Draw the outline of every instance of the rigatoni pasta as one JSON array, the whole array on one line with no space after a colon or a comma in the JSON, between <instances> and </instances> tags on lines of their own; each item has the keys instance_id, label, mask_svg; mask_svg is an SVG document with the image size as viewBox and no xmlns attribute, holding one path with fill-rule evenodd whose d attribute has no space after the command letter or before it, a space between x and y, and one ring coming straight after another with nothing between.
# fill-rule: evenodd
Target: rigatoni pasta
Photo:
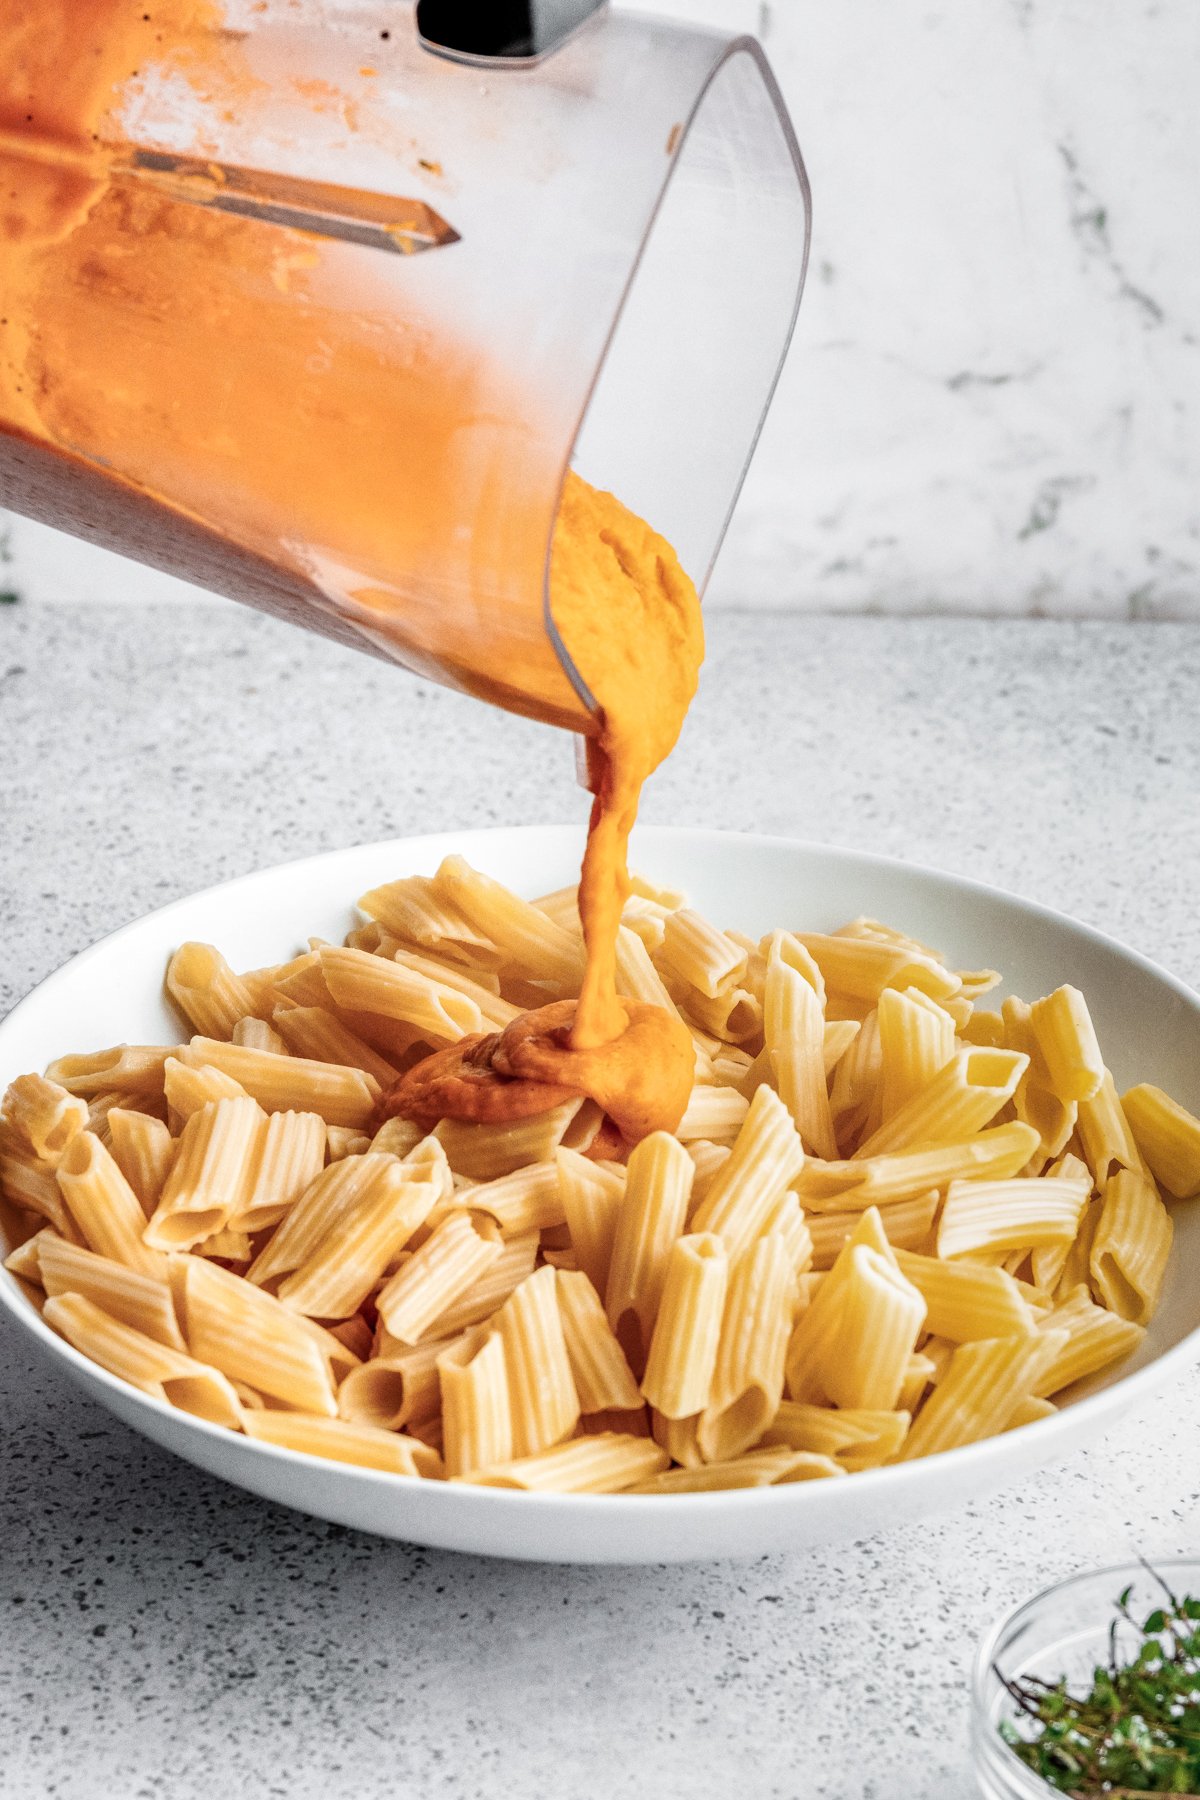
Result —
<instances>
[{"instance_id":1,"label":"rigatoni pasta","mask_svg":"<svg viewBox=\"0 0 1200 1800\"><path fill-rule=\"evenodd\" d=\"M617 943L618 990L685 1021L679 1126L629 1142L595 1100L578 1094L527 1116L393 1117L384 1099L431 1050L505 1030L524 1008L577 992L585 964L574 888L531 904L452 857L433 874L379 885L362 898L367 923L275 966L239 974L212 945L184 944L170 960L167 991L196 1036L173 1046L124 1045L58 1058L43 1075L17 1076L0 1106L0 1193L18 1227L6 1266L75 1348L141 1391L273 1447L403 1477L536 1492L667 1495L832 1478L949 1449L1046 1418L1059 1396L1136 1352L1170 1275L1173 1203L1200 1193L1200 1120L1149 1082L1118 1092L1084 999L1072 986L978 1010L993 973L959 970L911 936L866 918L818 935L778 929L758 939L706 920L677 895L635 881Z\"/></svg>"}]
</instances>

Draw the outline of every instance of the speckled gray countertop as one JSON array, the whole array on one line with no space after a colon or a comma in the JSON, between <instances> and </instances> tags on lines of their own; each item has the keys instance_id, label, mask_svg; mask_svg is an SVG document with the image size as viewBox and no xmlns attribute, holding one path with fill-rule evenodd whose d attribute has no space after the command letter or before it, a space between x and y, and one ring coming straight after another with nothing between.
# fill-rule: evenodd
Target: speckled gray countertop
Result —
<instances>
[{"instance_id":1,"label":"speckled gray countertop","mask_svg":"<svg viewBox=\"0 0 1200 1800\"><path fill-rule=\"evenodd\" d=\"M1200 1469L1200 1375L1176 1384L1103 1441L1008 1493L943 1519L820 1554L727 1565L580 1570L478 1561L378 1541L259 1503L149 1446L31 1358L13 1328L1 1324L0 1793L18 1800L187 1800L210 1795L379 1800L674 1800L965 1800L973 1791L966 1746L968 1662L983 1625L1051 1577L1141 1549L1153 1556L1195 1550ZM647 794L647 819L820 837L984 877L1101 925L1200 983L1200 636L1187 627L743 617L716 615L703 691L678 752ZM264 864L394 833L584 817L566 740L254 616L216 605L193 613L133 606L0 610L0 1010L76 949L166 900Z\"/></svg>"}]
</instances>

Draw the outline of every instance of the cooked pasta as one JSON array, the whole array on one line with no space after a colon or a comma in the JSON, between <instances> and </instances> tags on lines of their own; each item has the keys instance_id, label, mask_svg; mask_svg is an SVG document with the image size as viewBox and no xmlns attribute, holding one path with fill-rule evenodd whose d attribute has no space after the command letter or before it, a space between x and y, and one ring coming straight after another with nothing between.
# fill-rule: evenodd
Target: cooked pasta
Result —
<instances>
[{"instance_id":1,"label":"cooked pasta","mask_svg":"<svg viewBox=\"0 0 1200 1800\"><path fill-rule=\"evenodd\" d=\"M186 943L171 956L166 987L193 1037L171 1045L122 1045L59 1057L43 1074L17 1075L0 1105L0 1195L15 1226L5 1267L75 1349L142 1392L270 1446L398 1476L552 1494L681 1495L834 1478L943 1451L1044 1420L1071 1391L1136 1352L1171 1275L1172 1206L1200 1193L1200 1118L1146 1081L1118 1093L1083 996L1073 987L977 1009L998 978L985 968L962 973L914 937L864 917L819 935L777 929L758 939L704 918L681 895L634 880L616 945L618 990L630 1003L671 1013L680 1085L676 1127L625 1138L599 1096L553 1077L521 1099L524 1072L477 1106L466 1044L504 1042L523 1010L577 995L585 964L574 886L531 904L453 856L433 872L372 887L346 939L240 975L213 945ZM400 1105L408 1073L432 1053L453 1059L470 1101L457 1110Z\"/></svg>"}]
</instances>

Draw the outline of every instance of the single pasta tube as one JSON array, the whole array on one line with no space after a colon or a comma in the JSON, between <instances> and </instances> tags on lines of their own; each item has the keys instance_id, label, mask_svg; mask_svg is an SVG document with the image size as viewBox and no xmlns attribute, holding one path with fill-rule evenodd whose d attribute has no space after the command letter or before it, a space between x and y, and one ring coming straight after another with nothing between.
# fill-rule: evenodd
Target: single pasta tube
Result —
<instances>
[{"instance_id":1,"label":"single pasta tube","mask_svg":"<svg viewBox=\"0 0 1200 1800\"><path fill-rule=\"evenodd\" d=\"M475 1485L543 1492L576 1493L615 1493L629 1489L667 1466L666 1455L650 1438L607 1432L573 1439L522 1458L479 1469L462 1478Z\"/></svg>"},{"instance_id":2,"label":"single pasta tube","mask_svg":"<svg viewBox=\"0 0 1200 1800\"><path fill-rule=\"evenodd\" d=\"M112 1156L137 1197L146 1217L153 1216L178 1146L164 1122L141 1112L114 1107L108 1114Z\"/></svg>"},{"instance_id":3,"label":"single pasta tube","mask_svg":"<svg viewBox=\"0 0 1200 1800\"><path fill-rule=\"evenodd\" d=\"M219 1100L201 1108L186 1121L157 1205L144 1230L145 1242L157 1250L188 1249L224 1227L241 1212L252 1183L266 1128L266 1117L255 1100L246 1096Z\"/></svg>"},{"instance_id":4,"label":"single pasta tube","mask_svg":"<svg viewBox=\"0 0 1200 1800\"><path fill-rule=\"evenodd\" d=\"M563 992L577 993L584 966L581 936L562 927L499 883L471 868L461 856L446 857L432 878L437 897L454 905L487 941L496 945L503 957L503 969L508 973L526 974Z\"/></svg>"},{"instance_id":5,"label":"single pasta tube","mask_svg":"<svg viewBox=\"0 0 1200 1800\"><path fill-rule=\"evenodd\" d=\"M735 1257L759 1234L764 1217L780 1191L792 1182L804 1165L804 1152L792 1119L781 1099L770 1088L760 1087L754 1095L747 1117L729 1158L718 1173L690 1223L694 1233L711 1232L723 1238L730 1257Z\"/></svg>"},{"instance_id":6,"label":"single pasta tube","mask_svg":"<svg viewBox=\"0 0 1200 1800\"><path fill-rule=\"evenodd\" d=\"M46 1070L46 1078L59 1084L73 1094L85 1097L111 1092L142 1097L161 1095L163 1090L163 1072L166 1059L174 1053L169 1047L119 1045L102 1051L62 1056L51 1063ZM123 1104L134 1104L127 1097Z\"/></svg>"},{"instance_id":7,"label":"single pasta tube","mask_svg":"<svg viewBox=\"0 0 1200 1800\"><path fill-rule=\"evenodd\" d=\"M504 1347L501 1337L494 1333L480 1337L472 1333L444 1351L438 1361L443 1431L443 1451L447 1478L463 1477L476 1470L511 1460L513 1449L513 1418Z\"/></svg>"},{"instance_id":8,"label":"single pasta tube","mask_svg":"<svg viewBox=\"0 0 1200 1800\"><path fill-rule=\"evenodd\" d=\"M912 1097L864 1142L855 1153L856 1161L925 1146L960 1142L988 1126L1011 1097L1028 1064L1027 1058L1012 1053L971 1047L960 1052L936 1074L923 1090Z\"/></svg>"},{"instance_id":9,"label":"single pasta tube","mask_svg":"<svg viewBox=\"0 0 1200 1800\"><path fill-rule=\"evenodd\" d=\"M380 1098L380 1085L369 1075L357 1069L290 1056L278 1056L198 1037L180 1050L180 1059L190 1064L215 1067L236 1079L267 1113L294 1110L318 1113L328 1124L364 1128L371 1119Z\"/></svg>"},{"instance_id":10,"label":"single pasta tube","mask_svg":"<svg viewBox=\"0 0 1200 1800\"><path fill-rule=\"evenodd\" d=\"M1089 1268L1094 1288L1109 1311L1138 1324L1146 1324L1158 1306L1173 1238L1173 1222L1152 1181L1134 1171L1121 1170L1106 1184L1091 1246Z\"/></svg>"},{"instance_id":11,"label":"single pasta tube","mask_svg":"<svg viewBox=\"0 0 1200 1800\"><path fill-rule=\"evenodd\" d=\"M58 1164L58 1182L67 1208L89 1249L150 1277L162 1278L167 1271L164 1257L142 1239L148 1224L140 1203L110 1153L92 1133L82 1133L70 1141Z\"/></svg>"},{"instance_id":12,"label":"single pasta tube","mask_svg":"<svg viewBox=\"0 0 1200 1800\"><path fill-rule=\"evenodd\" d=\"M490 1318L534 1269L539 1248L539 1233L532 1231L523 1235L503 1240L500 1245L499 1253L474 1283L449 1304L428 1326L422 1338L422 1344L429 1338L457 1334Z\"/></svg>"},{"instance_id":13,"label":"single pasta tube","mask_svg":"<svg viewBox=\"0 0 1200 1800\"><path fill-rule=\"evenodd\" d=\"M776 1089L791 1115L805 1149L821 1158L836 1158L838 1150L825 1073L823 993L820 975L810 955L790 933L776 932L770 940L764 991L764 1038Z\"/></svg>"},{"instance_id":14,"label":"single pasta tube","mask_svg":"<svg viewBox=\"0 0 1200 1800\"><path fill-rule=\"evenodd\" d=\"M626 1171L607 1170L592 1160L560 1145L555 1154L561 1206L579 1268L588 1276L599 1294L605 1294L618 1218L625 1192Z\"/></svg>"},{"instance_id":15,"label":"single pasta tube","mask_svg":"<svg viewBox=\"0 0 1200 1800\"><path fill-rule=\"evenodd\" d=\"M916 987L903 990L888 988L879 995L878 1018L880 1049L880 1108L882 1121L886 1123L925 1090L956 1054L955 1024L948 1012Z\"/></svg>"},{"instance_id":16,"label":"single pasta tube","mask_svg":"<svg viewBox=\"0 0 1200 1800\"><path fill-rule=\"evenodd\" d=\"M248 985L231 969L223 956L212 946L190 941L179 948L169 961L165 983L167 992L193 1030L206 1037L228 1040L239 1020L255 1011L254 998Z\"/></svg>"},{"instance_id":17,"label":"single pasta tube","mask_svg":"<svg viewBox=\"0 0 1200 1800\"><path fill-rule=\"evenodd\" d=\"M669 1134L657 1131L643 1139L630 1155L624 1198L617 1219L605 1294L607 1316L636 1375L643 1371L658 1311L671 1247L683 1230L694 1167L684 1148Z\"/></svg>"},{"instance_id":18,"label":"single pasta tube","mask_svg":"<svg viewBox=\"0 0 1200 1800\"><path fill-rule=\"evenodd\" d=\"M1068 1333L1056 1329L1027 1336L972 1341L956 1349L933 1392L920 1409L897 1459L902 1462L968 1444L1004 1431L1018 1408L1034 1393L1066 1343Z\"/></svg>"},{"instance_id":19,"label":"single pasta tube","mask_svg":"<svg viewBox=\"0 0 1200 1800\"><path fill-rule=\"evenodd\" d=\"M164 1091L169 1111L176 1123L176 1129L202 1107L221 1099L245 1097L246 1091L237 1081L217 1068L190 1065L170 1056L164 1066Z\"/></svg>"},{"instance_id":20,"label":"single pasta tube","mask_svg":"<svg viewBox=\"0 0 1200 1800\"><path fill-rule=\"evenodd\" d=\"M277 1291L278 1299L291 1310L319 1319L346 1319L358 1311L395 1256L429 1214L442 1193L441 1181L428 1170L415 1169L389 1158L370 1159L376 1165L357 1193L353 1205L330 1224L295 1270L284 1278Z\"/></svg>"},{"instance_id":21,"label":"single pasta tube","mask_svg":"<svg viewBox=\"0 0 1200 1800\"><path fill-rule=\"evenodd\" d=\"M229 1040L240 1047L277 1054L284 1054L287 1048L284 1040L263 1017L247 1016L237 1020Z\"/></svg>"},{"instance_id":22,"label":"single pasta tube","mask_svg":"<svg viewBox=\"0 0 1200 1800\"><path fill-rule=\"evenodd\" d=\"M619 1343L610 1326L597 1290L585 1273L558 1271L556 1277L557 1295L564 1340L581 1411L585 1414L613 1411L636 1411L642 1404L642 1395Z\"/></svg>"},{"instance_id":23,"label":"single pasta tube","mask_svg":"<svg viewBox=\"0 0 1200 1800\"><path fill-rule=\"evenodd\" d=\"M937 1251L940 1258L952 1259L984 1250L997 1251L1028 1250L1043 1244L1072 1241L1091 1190L1087 1179L1048 1178L1016 1178L1005 1181L951 1180L938 1227Z\"/></svg>"},{"instance_id":24,"label":"single pasta tube","mask_svg":"<svg viewBox=\"0 0 1200 1800\"><path fill-rule=\"evenodd\" d=\"M484 1183L510 1174L534 1162L551 1162L585 1103L577 1097L549 1111L510 1123L495 1124L442 1119L433 1133L444 1148L453 1172Z\"/></svg>"},{"instance_id":25,"label":"single pasta tube","mask_svg":"<svg viewBox=\"0 0 1200 1800\"><path fill-rule=\"evenodd\" d=\"M395 1064L351 1030L343 1020L327 1008L277 1005L272 1015L280 1041L279 1048L302 1058L357 1068L369 1074L385 1089L397 1080L398 1071Z\"/></svg>"},{"instance_id":26,"label":"single pasta tube","mask_svg":"<svg viewBox=\"0 0 1200 1800\"><path fill-rule=\"evenodd\" d=\"M729 1264L723 1241L712 1233L680 1237L672 1244L667 1261L663 1287L641 1386L642 1393L655 1410L670 1418L684 1418L702 1411L708 1403L719 1340Z\"/></svg>"},{"instance_id":27,"label":"single pasta tube","mask_svg":"<svg viewBox=\"0 0 1200 1800\"><path fill-rule=\"evenodd\" d=\"M394 1273L376 1297L377 1310L391 1336L415 1345L444 1314L453 1301L468 1292L500 1254L500 1232L492 1219L462 1210L449 1213L422 1246Z\"/></svg>"},{"instance_id":28,"label":"single pasta tube","mask_svg":"<svg viewBox=\"0 0 1200 1800\"><path fill-rule=\"evenodd\" d=\"M441 1405L437 1359L458 1340L454 1338L439 1338L414 1347L400 1346L397 1350L370 1357L348 1372L337 1391L338 1409L341 1418L390 1430L421 1423L436 1416Z\"/></svg>"},{"instance_id":29,"label":"single pasta tube","mask_svg":"<svg viewBox=\"0 0 1200 1800\"><path fill-rule=\"evenodd\" d=\"M57 1083L34 1073L16 1078L4 1093L3 1114L8 1127L25 1142L36 1158L53 1167L74 1137L87 1127L89 1114L86 1102Z\"/></svg>"},{"instance_id":30,"label":"single pasta tube","mask_svg":"<svg viewBox=\"0 0 1200 1800\"><path fill-rule=\"evenodd\" d=\"M441 1479L441 1458L420 1440L355 1422L292 1411L247 1410L242 1419L246 1435L254 1440L317 1457L414 1478Z\"/></svg>"},{"instance_id":31,"label":"single pasta tube","mask_svg":"<svg viewBox=\"0 0 1200 1800\"><path fill-rule=\"evenodd\" d=\"M422 946L428 951L470 967L494 970L504 961L498 946L472 923L464 912L438 891L432 877L416 876L403 878L370 890L357 903L362 911L400 939Z\"/></svg>"},{"instance_id":32,"label":"single pasta tube","mask_svg":"<svg viewBox=\"0 0 1200 1800\"><path fill-rule=\"evenodd\" d=\"M1040 1333L1043 1338L1054 1341L1054 1350L1030 1388L1039 1399L1055 1394L1132 1353L1145 1338L1144 1328L1093 1303L1087 1289L1081 1285L1068 1293L1060 1303L1041 1317Z\"/></svg>"},{"instance_id":33,"label":"single pasta tube","mask_svg":"<svg viewBox=\"0 0 1200 1800\"><path fill-rule=\"evenodd\" d=\"M940 1201L939 1192L934 1189L925 1194L877 1208L887 1240L894 1248L919 1251L927 1245ZM830 1269L859 1222L861 1212L812 1213L805 1222L812 1246L812 1267L818 1271Z\"/></svg>"},{"instance_id":34,"label":"single pasta tube","mask_svg":"<svg viewBox=\"0 0 1200 1800\"><path fill-rule=\"evenodd\" d=\"M1200 1191L1200 1120L1152 1084L1144 1083L1130 1089L1122 1096L1121 1105L1138 1150L1158 1182L1174 1198L1190 1198Z\"/></svg>"},{"instance_id":35,"label":"single pasta tube","mask_svg":"<svg viewBox=\"0 0 1200 1800\"><path fill-rule=\"evenodd\" d=\"M556 1271L546 1265L520 1284L495 1316L494 1324L503 1346L512 1413L513 1451L517 1457L529 1456L569 1437L579 1422L580 1410L558 1306Z\"/></svg>"},{"instance_id":36,"label":"single pasta tube","mask_svg":"<svg viewBox=\"0 0 1200 1800\"><path fill-rule=\"evenodd\" d=\"M730 1272L712 1383L698 1426L698 1444L707 1462L732 1460L757 1443L777 1412L783 1391L785 1359L792 1326L794 1266L784 1237L773 1233L755 1242L737 1259Z\"/></svg>"},{"instance_id":37,"label":"single pasta tube","mask_svg":"<svg viewBox=\"0 0 1200 1800\"><path fill-rule=\"evenodd\" d=\"M1052 1088L1062 1100L1078 1102L1094 1099L1103 1084L1105 1067L1085 998L1075 987L1065 985L1032 1005L1031 1024L1044 1056Z\"/></svg>"},{"instance_id":38,"label":"single pasta tube","mask_svg":"<svg viewBox=\"0 0 1200 1800\"><path fill-rule=\"evenodd\" d=\"M956 1343L1009 1335L1026 1335L1036 1329L1036 1320L1016 1281L1001 1268L987 1267L965 1261L953 1262L896 1249L894 1255L900 1271L922 1295L926 1304L926 1330Z\"/></svg>"},{"instance_id":39,"label":"single pasta tube","mask_svg":"<svg viewBox=\"0 0 1200 1800\"><path fill-rule=\"evenodd\" d=\"M672 1468L639 1483L627 1491L640 1494L673 1494L771 1486L806 1480L842 1476L845 1472L833 1458L792 1450L784 1446L772 1446L753 1450L734 1460L691 1467Z\"/></svg>"}]
</instances>

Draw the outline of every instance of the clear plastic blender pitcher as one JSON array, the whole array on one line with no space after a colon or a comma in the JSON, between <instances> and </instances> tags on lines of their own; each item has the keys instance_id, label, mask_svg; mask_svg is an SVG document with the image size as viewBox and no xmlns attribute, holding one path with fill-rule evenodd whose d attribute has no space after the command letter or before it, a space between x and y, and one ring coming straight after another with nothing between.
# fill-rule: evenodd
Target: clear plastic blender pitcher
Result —
<instances>
[{"instance_id":1,"label":"clear plastic blender pitcher","mask_svg":"<svg viewBox=\"0 0 1200 1800\"><path fill-rule=\"evenodd\" d=\"M668 538L703 591L773 389L798 306L808 247L808 186L786 112L758 44L572 0L457 10L492 19L480 36L432 0L37 0L0 0L0 503L524 713L587 731L591 699L556 636L547 601L548 548L566 466L611 490Z\"/></svg>"}]
</instances>

